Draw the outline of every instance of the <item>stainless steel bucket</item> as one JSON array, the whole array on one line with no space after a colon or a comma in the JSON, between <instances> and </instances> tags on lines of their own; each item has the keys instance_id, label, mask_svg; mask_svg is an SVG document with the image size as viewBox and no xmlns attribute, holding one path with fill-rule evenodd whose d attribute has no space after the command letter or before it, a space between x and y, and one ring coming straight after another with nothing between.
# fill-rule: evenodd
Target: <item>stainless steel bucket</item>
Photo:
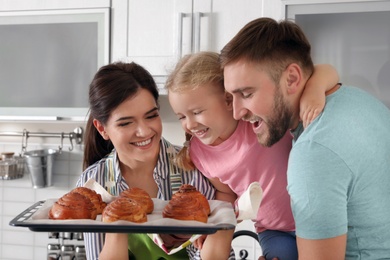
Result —
<instances>
[{"instance_id":1,"label":"stainless steel bucket","mask_svg":"<svg viewBox=\"0 0 390 260\"><path fill-rule=\"evenodd\" d=\"M44 149L42 150L35 150L24 153L29 171L33 187L36 188L41 188L45 187L52 186L53 167L55 158L57 151L53 149Z\"/></svg>"}]
</instances>

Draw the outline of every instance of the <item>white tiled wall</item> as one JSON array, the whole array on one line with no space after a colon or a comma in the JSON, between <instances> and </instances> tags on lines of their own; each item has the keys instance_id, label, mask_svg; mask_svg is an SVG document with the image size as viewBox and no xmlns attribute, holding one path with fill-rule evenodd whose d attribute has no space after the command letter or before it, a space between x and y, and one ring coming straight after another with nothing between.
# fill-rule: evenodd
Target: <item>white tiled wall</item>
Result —
<instances>
[{"instance_id":1,"label":"white tiled wall","mask_svg":"<svg viewBox=\"0 0 390 260\"><path fill-rule=\"evenodd\" d=\"M0 217L1 221L0 226L0 259L46 259L46 253L47 243L57 242L52 239L48 239L48 233L44 232L32 232L26 228L9 226L9 223L12 219L37 201L44 200L48 198L58 198L74 187L77 179L81 171L81 160L75 153L65 152L57 156L53 171L53 186L45 188L37 189L32 188L30 174L25 174L23 178L12 180L4 180L0 181L0 210L1 214Z\"/></svg>"},{"instance_id":2,"label":"white tiled wall","mask_svg":"<svg viewBox=\"0 0 390 260\"><path fill-rule=\"evenodd\" d=\"M17 259L29 260L34 259L46 259L47 249L47 244L52 243L57 243L58 239L48 239L48 232L32 232L27 228L10 226L9 223L12 219L37 201L44 200L50 198L58 198L73 188L81 172L82 154L81 150L78 146L71 152L68 151L68 146L64 146L64 151L56 156L56 158L53 169L53 186L44 188L34 189L31 182L29 173L25 173L23 178L11 180L0 180L0 259L6 260ZM7 151L20 152L20 144L16 143L0 144L0 151ZM52 148L56 149L57 145L46 145L36 144L32 143L28 146L29 150L47 148ZM68 240L66 244L80 244L80 241Z\"/></svg>"}]
</instances>

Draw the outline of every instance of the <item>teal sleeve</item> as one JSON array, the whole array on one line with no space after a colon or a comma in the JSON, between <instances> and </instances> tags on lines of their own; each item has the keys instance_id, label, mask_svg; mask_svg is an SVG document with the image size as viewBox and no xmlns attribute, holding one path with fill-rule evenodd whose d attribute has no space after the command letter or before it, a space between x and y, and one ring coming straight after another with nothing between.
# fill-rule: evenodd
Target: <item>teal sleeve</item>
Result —
<instances>
[{"instance_id":1,"label":"teal sleeve","mask_svg":"<svg viewBox=\"0 0 390 260\"><path fill-rule=\"evenodd\" d=\"M350 170L339 156L326 147L314 142L306 141L298 144L292 149L289 160L288 173L288 189L291 199L293 213L296 224L296 230L297 236L307 239L321 239L335 237L347 233L347 209L348 187L351 180L351 174Z\"/></svg>"}]
</instances>

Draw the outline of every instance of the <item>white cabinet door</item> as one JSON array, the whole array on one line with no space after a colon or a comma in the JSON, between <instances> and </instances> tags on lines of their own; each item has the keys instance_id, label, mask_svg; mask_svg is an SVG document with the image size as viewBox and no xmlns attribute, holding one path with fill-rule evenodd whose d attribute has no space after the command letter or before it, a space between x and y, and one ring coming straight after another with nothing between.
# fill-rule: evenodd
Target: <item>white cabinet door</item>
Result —
<instances>
[{"instance_id":1,"label":"white cabinet door","mask_svg":"<svg viewBox=\"0 0 390 260\"><path fill-rule=\"evenodd\" d=\"M263 13L262 2L261 0L214 0L213 3L211 17L212 15L212 21L209 36L208 46L202 50L209 50L219 52L223 48L225 44L233 38L245 24L254 19L261 17Z\"/></svg>"},{"instance_id":2,"label":"white cabinet door","mask_svg":"<svg viewBox=\"0 0 390 260\"><path fill-rule=\"evenodd\" d=\"M192 4L192 0L131 0L127 1L115 0L112 3L113 12L112 37L112 61L118 60L133 61L138 63L147 69L154 75L166 75L170 65L175 63L180 52L186 53L191 51L191 44L190 39L192 32L191 24ZM178 46L180 41L182 41L182 46Z\"/></svg>"},{"instance_id":3,"label":"white cabinet door","mask_svg":"<svg viewBox=\"0 0 390 260\"><path fill-rule=\"evenodd\" d=\"M265 17L269 17L279 21L285 18L285 7L284 0L262 0L263 4L263 8L264 8L263 12L263 16Z\"/></svg>"},{"instance_id":4,"label":"white cabinet door","mask_svg":"<svg viewBox=\"0 0 390 260\"><path fill-rule=\"evenodd\" d=\"M154 76L167 75L180 57L186 54L205 50L219 52L222 48L247 22L258 17L262 16L262 0L141 0L131 0L127 1L113 0L112 5L113 10L112 39L112 60L135 61L150 71Z\"/></svg>"}]
</instances>

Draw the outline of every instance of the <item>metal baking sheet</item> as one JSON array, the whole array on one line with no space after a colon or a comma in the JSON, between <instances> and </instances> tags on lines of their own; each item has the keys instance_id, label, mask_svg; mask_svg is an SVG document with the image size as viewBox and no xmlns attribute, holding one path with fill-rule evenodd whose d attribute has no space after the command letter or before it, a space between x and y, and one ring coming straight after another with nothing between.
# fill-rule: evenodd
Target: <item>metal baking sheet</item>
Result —
<instances>
[{"instance_id":1,"label":"metal baking sheet","mask_svg":"<svg viewBox=\"0 0 390 260\"><path fill-rule=\"evenodd\" d=\"M125 221L119 221L112 223L103 223L99 214L96 220L54 220L48 219L48 212L56 199L37 202L22 212L12 220L9 224L16 227L26 227L35 232L94 232L117 233L164 233L187 234L212 234L219 230L234 229L237 223L234 211L230 203L213 200L209 201L211 212L207 223L203 223L195 221L183 221L165 218L162 218L162 213L163 207L169 202L156 199L153 199L155 207L153 213L148 215L148 221L142 224Z\"/></svg>"}]
</instances>

